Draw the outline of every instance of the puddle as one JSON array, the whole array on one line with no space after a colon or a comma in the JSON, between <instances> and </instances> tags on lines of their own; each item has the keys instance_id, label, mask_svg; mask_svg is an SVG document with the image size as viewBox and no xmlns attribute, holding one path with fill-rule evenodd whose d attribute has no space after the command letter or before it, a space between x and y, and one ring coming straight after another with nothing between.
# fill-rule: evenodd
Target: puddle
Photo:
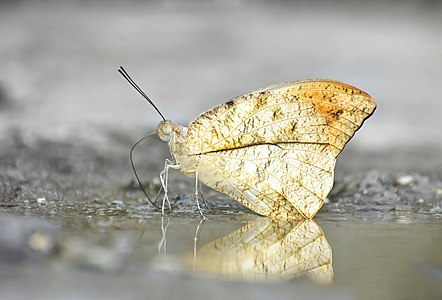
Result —
<instances>
[{"instance_id":1,"label":"puddle","mask_svg":"<svg viewBox=\"0 0 442 300\"><path fill-rule=\"evenodd\" d=\"M217 291L236 299L235 292L252 293L271 287L275 290L275 296L288 297L296 289L302 295L314 295L322 299L434 299L441 293L440 280L442 275L441 232L440 219L423 215L407 221L402 217L381 220L374 218L365 219L333 214L323 214L315 221L288 222L271 220L250 214L225 215L208 213L206 222L185 213L171 216L152 215L139 219L122 216L81 216L65 220L60 217L44 219L33 217L2 215L3 229L15 228L14 239L3 230L0 235L0 249L2 253L0 277L1 294L26 298L49 281L53 283L48 291L51 296L60 297L65 294L80 296L82 290L76 290L80 284L85 291L96 291L97 295L89 299L104 299L107 293L101 293L97 286L106 284L119 286L118 295L128 293L141 297L148 287L155 288L162 295L169 298L177 298L191 286L195 288L191 297L200 299L210 296L214 285L218 286ZM10 282L20 282L25 286L29 284L32 289L14 290ZM139 283L143 282L141 290L132 285L121 285L126 282ZM21 253L13 261L6 253ZM82 276L94 278L89 284L81 280ZM159 279L163 283L156 288Z\"/></svg>"}]
</instances>

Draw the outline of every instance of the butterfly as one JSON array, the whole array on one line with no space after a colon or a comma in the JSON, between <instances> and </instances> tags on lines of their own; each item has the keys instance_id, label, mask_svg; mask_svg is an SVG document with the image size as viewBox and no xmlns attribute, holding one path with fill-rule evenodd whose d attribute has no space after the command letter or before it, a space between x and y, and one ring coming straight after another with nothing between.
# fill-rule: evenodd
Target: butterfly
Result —
<instances>
[{"instance_id":1,"label":"butterfly","mask_svg":"<svg viewBox=\"0 0 442 300\"><path fill-rule=\"evenodd\" d=\"M156 131L161 140L167 142L172 156L172 160L166 160L165 167L160 176L165 193L163 204L167 197L167 175L170 168L179 169L185 174L195 174L195 191L199 210L197 185L198 181L231 197L258 214L274 218L299 220L313 218L323 204L333 185L334 169L337 156L367 118L372 115L376 107L374 99L365 92L353 86L338 81L321 79L310 79L276 84L232 99L201 114L186 127L165 119L159 123ZM149 101L162 116L160 111Z\"/></svg>"}]
</instances>

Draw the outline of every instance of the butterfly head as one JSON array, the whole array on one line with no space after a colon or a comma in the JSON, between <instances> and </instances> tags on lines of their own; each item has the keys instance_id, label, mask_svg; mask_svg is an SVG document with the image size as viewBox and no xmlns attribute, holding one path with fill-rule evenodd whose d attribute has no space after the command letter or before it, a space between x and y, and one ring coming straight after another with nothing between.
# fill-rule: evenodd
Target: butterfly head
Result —
<instances>
[{"instance_id":1,"label":"butterfly head","mask_svg":"<svg viewBox=\"0 0 442 300\"><path fill-rule=\"evenodd\" d=\"M159 137L162 141L169 142L174 132L174 127L176 127L176 124L169 120L165 120L165 121L160 122L156 130Z\"/></svg>"},{"instance_id":2,"label":"butterfly head","mask_svg":"<svg viewBox=\"0 0 442 300\"><path fill-rule=\"evenodd\" d=\"M160 139L168 144L173 160L174 164L179 165L182 172L186 172L187 169L195 170L195 162L189 159L189 155L187 155L186 143L187 133L187 127L182 126L173 122L169 120L166 120L159 123L156 131Z\"/></svg>"}]
</instances>

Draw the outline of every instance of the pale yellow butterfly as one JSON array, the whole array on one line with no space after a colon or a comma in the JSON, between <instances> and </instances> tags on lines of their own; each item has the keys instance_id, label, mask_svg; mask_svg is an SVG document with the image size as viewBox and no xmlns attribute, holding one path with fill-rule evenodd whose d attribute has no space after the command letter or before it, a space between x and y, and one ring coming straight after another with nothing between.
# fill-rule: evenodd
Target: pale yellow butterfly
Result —
<instances>
[{"instance_id":1,"label":"pale yellow butterfly","mask_svg":"<svg viewBox=\"0 0 442 300\"><path fill-rule=\"evenodd\" d=\"M169 168L179 169L186 174L195 174L196 182L200 181L206 185L230 196L258 214L276 218L295 219L312 218L322 206L333 185L334 170L336 158L350 139L363 123L375 110L376 104L373 98L358 88L337 81L320 79L312 79L278 84L237 97L202 114L185 127L164 118L157 128L157 135L164 141L168 143L173 161L166 160L165 167L160 176L165 192L163 204L167 201L167 176ZM125 77L159 111L147 97L122 69L119 70ZM197 187L195 186L198 207L201 212L198 200Z\"/></svg>"}]
</instances>

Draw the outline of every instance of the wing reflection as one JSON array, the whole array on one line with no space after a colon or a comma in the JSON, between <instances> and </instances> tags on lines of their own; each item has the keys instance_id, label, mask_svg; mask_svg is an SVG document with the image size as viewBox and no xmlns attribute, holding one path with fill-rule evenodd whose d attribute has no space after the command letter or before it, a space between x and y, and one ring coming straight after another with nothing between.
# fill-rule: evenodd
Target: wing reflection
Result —
<instances>
[{"instance_id":1,"label":"wing reflection","mask_svg":"<svg viewBox=\"0 0 442 300\"><path fill-rule=\"evenodd\" d=\"M333 280L332 257L332 251L319 225L313 220L294 221L280 220L273 220L266 218L259 218L230 234L222 238L213 241L197 249L194 255L185 256L186 265L192 265L195 271L207 274L211 274L229 279L246 280L286 280L301 276L305 276L322 283L328 283Z\"/></svg>"}]
</instances>

